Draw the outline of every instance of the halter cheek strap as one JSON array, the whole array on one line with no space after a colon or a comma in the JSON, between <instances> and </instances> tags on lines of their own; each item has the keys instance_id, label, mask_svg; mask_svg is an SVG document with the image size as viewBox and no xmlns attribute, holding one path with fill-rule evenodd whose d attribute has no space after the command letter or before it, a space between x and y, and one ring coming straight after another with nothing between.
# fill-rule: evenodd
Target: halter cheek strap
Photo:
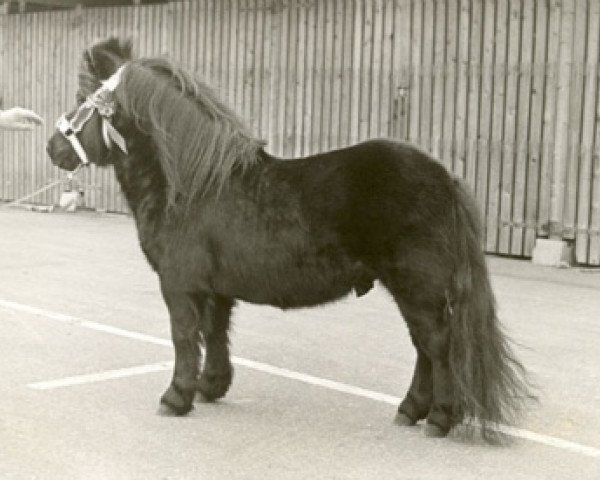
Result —
<instances>
[{"instance_id":1,"label":"halter cheek strap","mask_svg":"<svg viewBox=\"0 0 600 480\"><path fill-rule=\"evenodd\" d=\"M71 144L81 161L85 165L89 164L89 160L86 153L78 139L76 135L76 131L73 127L70 121L66 119L65 115L62 115L59 119L57 123L57 128L65 137Z\"/></svg>"}]
</instances>

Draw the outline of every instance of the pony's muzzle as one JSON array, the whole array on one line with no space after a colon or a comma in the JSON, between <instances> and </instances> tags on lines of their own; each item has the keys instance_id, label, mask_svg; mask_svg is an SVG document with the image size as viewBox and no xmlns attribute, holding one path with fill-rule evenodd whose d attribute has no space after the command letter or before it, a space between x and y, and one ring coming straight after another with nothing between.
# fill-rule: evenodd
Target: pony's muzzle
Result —
<instances>
[{"instance_id":1,"label":"pony's muzzle","mask_svg":"<svg viewBox=\"0 0 600 480\"><path fill-rule=\"evenodd\" d=\"M73 150L70 143L65 139L64 139L60 133L55 133L49 140L46 146L46 151L53 164L54 165L62 169L69 171L75 170L80 164L80 160L77 155Z\"/></svg>"}]
</instances>

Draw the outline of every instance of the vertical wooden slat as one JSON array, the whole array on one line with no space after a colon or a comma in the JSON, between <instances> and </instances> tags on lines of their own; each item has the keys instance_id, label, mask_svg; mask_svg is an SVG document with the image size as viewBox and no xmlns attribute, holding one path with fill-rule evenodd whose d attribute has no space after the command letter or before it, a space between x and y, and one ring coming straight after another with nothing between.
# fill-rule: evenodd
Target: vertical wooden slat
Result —
<instances>
[{"instance_id":1,"label":"vertical wooden slat","mask_svg":"<svg viewBox=\"0 0 600 480\"><path fill-rule=\"evenodd\" d=\"M236 0L230 0L229 31L228 30L229 44L228 51L224 54L224 58L228 63L229 72L226 90L228 100L230 105L235 108L236 104L236 91L237 65L238 45L237 47L238 21L239 14L238 9L239 2ZM271 67L269 63L268 67L270 72Z\"/></svg>"},{"instance_id":2,"label":"vertical wooden slat","mask_svg":"<svg viewBox=\"0 0 600 480\"><path fill-rule=\"evenodd\" d=\"M453 140L455 116L456 98L457 51L458 43L458 16L459 0L451 0L447 2L446 11L446 60L444 72L444 117L443 132L441 148L443 162L450 171L453 167L453 157L454 145Z\"/></svg>"},{"instance_id":3,"label":"vertical wooden slat","mask_svg":"<svg viewBox=\"0 0 600 480\"><path fill-rule=\"evenodd\" d=\"M532 102L532 72L534 28L534 2L528 1L522 4L521 49L519 67L520 72L519 79L519 88L517 104L518 108L516 133L513 200L511 221L512 219L510 254L519 255L523 254L525 225L525 204L527 192L527 179L529 142L530 106Z\"/></svg>"},{"instance_id":4,"label":"vertical wooden slat","mask_svg":"<svg viewBox=\"0 0 600 480\"><path fill-rule=\"evenodd\" d=\"M269 113L271 110L270 100L271 102L270 91L272 69L272 56L277 52L272 52L271 48L272 44L270 35L272 31L272 11L266 7L269 5L269 0L266 0L265 4L263 28L263 68L261 84L261 103L260 107L261 125L261 133L260 138L266 140L269 138L272 122ZM230 72L229 77L233 76L235 72ZM232 49L231 45L229 48Z\"/></svg>"},{"instance_id":5,"label":"vertical wooden slat","mask_svg":"<svg viewBox=\"0 0 600 480\"><path fill-rule=\"evenodd\" d=\"M231 74L228 89L231 106L238 112L242 113L243 103L243 75L245 51L244 48L244 37L245 33L244 24L245 18L247 14L247 4L242 0L232 0L231 25L230 51L229 60Z\"/></svg>"},{"instance_id":6,"label":"vertical wooden slat","mask_svg":"<svg viewBox=\"0 0 600 480\"><path fill-rule=\"evenodd\" d=\"M433 59L433 93L432 129L431 152L434 157L439 158L446 152L442 152L441 143L442 143L444 111L444 91L446 72L446 65L445 61L446 49L446 2L442 1L435 1L435 25L433 35L434 50ZM441 158L444 163L448 165L449 158Z\"/></svg>"},{"instance_id":7,"label":"vertical wooden slat","mask_svg":"<svg viewBox=\"0 0 600 480\"><path fill-rule=\"evenodd\" d=\"M19 62L16 60L22 58L23 52L24 33L23 16L19 16L15 23L17 30L13 49L18 53L12 66L12 86L9 104L11 106L18 104L20 100L19 96L20 92L15 85L20 85L23 81L23 75L19 70ZM19 197L19 193L16 169L19 160L22 154L21 141L22 134L18 132L10 133L12 142L12 148L10 153L9 162L10 167L9 172L10 198L15 199Z\"/></svg>"},{"instance_id":8,"label":"vertical wooden slat","mask_svg":"<svg viewBox=\"0 0 600 480\"><path fill-rule=\"evenodd\" d=\"M331 115L329 124L327 127L329 130L330 148L337 148L346 143L342 140L344 133L341 128L341 112L343 96L343 86L345 78L343 73L344 55L343 43L344 37L344 1L338 0L334 2L332 14L332 57L333 55L332 69L330 74L332 83L331 99ZM304 40L300 41L301 46Z\"/></svg>"},{"instance_id":9,"label":"vertical wooden slat","mask_svg":"<svg viewBox=\"0 0 600 480\"><path fill-rule=\"evenodd\" d=\"M360 134L359 121L361 82L362 79L361 74L362 51L361 47L362 43L363 27L363 0L353 0L354 22L352 40L352 51L353 53L351 70L352 74L352 84L351 97L353 100L351 104L350 125L350 143L353 144L357 142Z\"/></svg>"},{"instance_id":10,"label":"vertical wooden slat","mask_svg":"<svg viewBox=\"0 0 600 480\"><path fill-rule=\"evenodd\" d=\"M320 152L322 131L321 129L324 97L323 99L323 85L325 76L324 53L323 49L324 37L324 30L326 2L317 2L315 31L314 52L313 77L312 88L313 93L312 106L311 127L311 142L310 153Z\"/></svg>"},{"instance_id":11,"label":"vertical wooden slat","mask_svg":"<svg viewBox=\"0 0 600 480\"><path fill-rule=\"evenodd\" d=\"M25 14L23 17L24 39L20 69L22 81L22 94L20 103L29 106L32 104L33 82L33 73L31 67L33 60L33 33L35 25L33 24L34 14ZM20 135L20 139L22 148L22 157L16 160L16 166L15 170L17 174L15 179L18 183L18 196L20 197L25 195L32 190L34 168L32 146L33 136L28 135Z\"/></svg>"},{"instance_id":12,"label":"vertical wooden slat","mask_svg":"<svg viewBox=\"0 0 600 480\"><path fill-rule=\"evenodd\" d=\"M13 158L13 182L15 186L15 198L21 197L25 191L23 184L27 181L28 166L29 158L27 154L27 138L22 132L15 132L17 139L17 146L19 155ZM22 61L17 64L17 70L19 82L22 87L18 92L16 97L17 101L16 104L22 105L27 103L26 96L30 90L28 70L25 66L25 62ZM28 15L22 15L19 24L23 31L20 46L20 53L19 60L24 58L28 49L29 37L30 31L27 24L28 20Z\"/></svg>"},{"instance_id":13,"label":"vertical wooden slat","mask_svg":"<svg viewBox=\"0 0 600 480\"><path fill-rule=\"evenodd\" d=\"M366 0L362 6L364 15L362 27L363 32L363 36L361 48L360 81L359 139L362 140L368 138L369 130L369 122L371 102L371 78L369 71L371 65L374 39L373 36L373 15L372 2Z\"/></svg>"},{"instance_id":14,"label":"vertical wooden slat","mask_svg":"<svg viewBox=\"0 0 600 480\"><path fill-rule=\"evenodd\" d=\"M264 35L264 26L265 0L259 0L257 3L257 9L255 13L255 37L254 41L255 47L255 57L253 69L253 87L252 110L251 126L254 136L261 137L263 128L263 121L265 117L261 111L263 101L263 91L265 64L264 63L264 46L265 42Z\"/></svg>"},{"instance_id":15,"label":"vertical wooden slat","mask_svg":"<svg viewBox=\"0 0 600 480\"><path fill-rule=\"evenodd\" d=\"M189 1L186 12L188 14L187 21L184 28L186 28L186 43L187 45L185 57L185 63L190 70L194 72L199 72L198 59L199 58L198 51L198 38L201 33L201 20L202 14L200 10L201 4L199 1ZM140 8L136 9L139 24Z\"/></svg>"},{"instance_id":16,"label":"vertical wooden slat","mask_svg":"<svg viewBox=\"0 0 600 480\"><path fill-rule=\"evenodd\" d=\"M333 12L334 2L324 2L323 42L321 46L323 50L323 54L322 75L321 79L322 85L322 93L321 102L319 106L321 110L321 119L319 128L320 132L320 140L318 147L318 151L325 151L330 149L331 141L331 134L332 98L332 68L334 55L333 52L334 10Z\"/></svg>"},{"instance_id":17,"label":"vertical wooden slat","mask_svg":"<svg viewBox=\"0 0 600 480\"><path fill-rule=\"evenodd\" d=\"M543 156L542 129L544 122L543 112L544 112L545 83L547 67L546 58L548 9L545 2L533 2L535 7L535 29L533 71L531 98L531 113L529 131L528 168L527 172L525 226L524 251L525 255L531 255L535 242L537 230L538 214L537 208L540 196L540 179L541 165Z\"/></svg>"},{"instance_id":18,"label":"vertical wooden slat","mask_svg":"<svg viewBox=\"0 0 600 480\"><path fill-rule=\"evenodd\" d=\"M411 53L410 68L411 66L410 79L409 120L409 125L408 129L410 142L419 143L420 120L421 88L421 39L423 20L423 15L421 2L414 2L411 6Z\"/></svg>"},{"instance_id":19,"label":"vertical wooden slat","mask_svg":"<svg viewBox=\"0 0 600 480\"><path fill-rule=\"evenodd\" d=\"M289 155L289 144L287 141L287 132L286 128L289 123L288 116L289 115L288 104L290 100L288 97L288 90L290 79L290 73L288 67L288 55L282 55L279 65L280 70L279 85L279 92L281 96L278 98L277 105L279 109L278 117L280 124L278 127L280 139L280 155ZM288 53L291 47L290 34L290 17L291 13L289 8L283 5L280 13L281 21L281 27L279 41L278 45L281 50Z\"/></svg>"},{"instance_id":20,"label":"vertical wooden slat","mask_svg":"<svg viewBox=\"0 0 600 480\"><path fill-rule=\"evenodd\" d=\"M48 66L50 55L50 50L52 47L48 32L50 24L48 20L47 14L40 13L38 39L38 53L40 60L38 75L36 79L38 100L36 109L43 116L50 114L52 108L49 92L49 85L53 81L48 70ZM49 174L49 162L46 162L45 153L42 149L37 162L37 169L36 184L42 186L46 184L51 177ZM49 131L46 135L47 124L38 130L37 147L38 149L44 145L44 140L49 137ZM46 191L38 196L40 203L45 204L52 203L47 200L52 196L52 191Z\"/></svg>"},{"instance_id":21,"label":"vertical wooden slat","mask_svg":"<svg viewBox=\"0 0 600 480\"><path fill-rule=\"evenodd\" d=\"M591 2L589 6L587 26L587 56L586 60L581 141L581 158L579 178L577 193L578 195L577 226L575 248L576 260L581 263L599 263L593 262L592 245L594 236L597 241L600 231L592 232L594 217L589 217L592 210L593 159L594 143L594 128L598 129L595 113L595 106L598 95L598 66L600 23L600 2ZM598 150L595 157L598 158Z\"/></svg>"},{"instance_id":22,"label":"vertical wooden slat","mask_svg":"<svg viewBox=\"0 0 600 480\"><path fill-rule=\"evenodd\" d=\"M24 62L20 62L24 55L25 31L24 16L20 15L16 23L17 28L18 42L15 46L15 50L18 54L13 63L13 86L15 93L11 95L12 99L9 105L12 106L22 104L22 86L26 83L22 69ZM23 135L20 131L11 133L13 150L9 161L11 165L10 172L11 198L15 199L20 197L19 178L19 162L24 161L24 154L22 146L22 139ZM18 32L22 32L19 36Z\"/></svg>"},{"instance_id":23,"label":"vertical wooden slat","mask_svg":"<svg viewBox=\"0 0 600 480\"><path fill-rule=\"evenodd\" d=\"M568 146L566 162L566 170L563 217L563 238L574 239L575 233L577 202L577 192L581 147L581 121L583 104L582 103L584 88L584 70L586 49L587 25L587 0L576 0L574 7L573 37L570 42L573 48L570 87L569 119Z\"/></svg>"},{"instance_id":24,"label":"vertical wooden slat","mask_svg":"<svg viewBox=\"0 0 600 480\"><path fill-rule=\"evenodd\" d=\"M283 114L285 119L284 138L284 156L294 157L295 137L296 132L295 127L296 90L297 74L297 56L298 44L297 35L298 25L297 20L298 8L295 0L289 5L286 25L287 27L287 49L285 69L287 80L285 90L285 95L281 102L284 104Z\"/></svg>"},{"instance_id":25,"label":"vertical wooden slat","mask_svg":"<svg viewBox=\"0 0 600 480\"><path fill-rule=\"evenodd\" d=\"M469 57L469 0L460 0L458 8L457 55L457 66L455 115L454 130L452 140L454 147L453 172L461 178L465 177L465 145L464 138L467 119L467 91L468 85L467 76L468 74L467 65Z\"/></svg>"},{"instance_id":26,"label":"vertical wooden slat","mask_svg":"<svg viewBox=\"0 0 600 480\"><path fill-rule=\"evenodd\" d=\"M550 218L550 201L551 183L554 159L553 151L556 138L555 134L556 128L556 101L558 81L559 61L558 55L561 24L561 5L557 2L550 2L550 8L548 14L548 31L547 35L548 41L546 62L547 60L543 128L542 149L538 211L538 235L543 236L548 235Z\"/></svg>"},{"instance_id":27,"label":"vertical wooden slat","mask_svg":"<svg viewBox=\"0 0 600 480\"><path fill-rule=\"evenodd\" d=\"M506 2L498 2L496 6L494 62L493 104L491 134L491 145L489 173L486 231L486 247L489 252L498 252L498 228L501 174L502 150L506 89L506 53L507 33L506 29L508 11Z\"/></svg>"},{"instance_id":28,"label":"vertical wooden slat","mask_svg":"<svg viewBox=\"0 0 600 480\"><path fill-rule=\"evenodd\" d=\"M287 108L289 123L288 127L289 143L289 154L294 157L300 156L301 151L302 137L303 133L302 124L304 99L303 92L304 63L305 21L305 7L300 1L293 6L294 14L290 19L293 24L293 34L290 40L294 53L293 57L288 58L293 64L288 67L293 70L293 78L290 79L289 91L290 102Z\"/></svg>"},{"instance_id":29,"label":"vertical wooden slat","mask_svg":"<svg viewBox=\"0 0 600 480\"><path fill-rule=\"evenodd\" d=\"M182 1L180 2L176 2L170 5L172 9L172 17L170 30L171 38L171 51L170 53L178 64L183 65L184 60L183 57L183 39L185 34L184 27L184 20L186 17L184 13L189 6L189 1Z\"/></svg>"},{"instance_id":30,"label":"vertical wooden slat","mask_svg":"<svg viewBox=\"0 0 600 480\"><path fill-rule=\"evenodd\" d=\"M9 61L7 33L8 15L8 4L3 4L0 8L0 109L6 108L6 93L8 89L7 80L7 66ZM4 167L7 156L7 145L8 143L4 137L0 143L0 201L6 199L5 171Z\"/></svg>"},{"instance_id":31,"label":"vertical wooden slat","mask_svg":"<svg viewBox=\"0 0 600 480\"><path fill-rule=\"evenodd\" d=\"M17 60L21 55L22 30L20 28L21 17L15 16L11 18L11 27L6 38L11 38L11 61L8 67L9 72L8 90L5 101L7 107L11 107L16 104L17 86L19 79ZM7 142L9 146L6 163L7 200L17 199L17 195L14 176L14 170L15 160L20 153L18 142L18 133L7 134ZM13 55L15 51L18 55Z\"/></svg>"},{"instance_id":32,"label":"vertical wooden slat","mask_svg":"<svg viewBox=\"0 0 600 480\"><path fill-rule=\"evenodd\" d=\"M559 53L559 66L556 105L556 128L551 187L550 206L549 233L551 237L561 239L563 234L565 188L568 165L569 129L569 113L571 97L570 93L571 83L571 74L573 57L572 42L574 23L574 0L564 0L561 4L562 10L560 30Z\"/></svg>"},{"instance_id":33,"label":"vertical wooden slat","mask_svg":"<svg viewBox=\"0 0 600 480\"><path fill-rule=\"evenodd\" d=\"M382 73L382 51L383 43L382 39L383 21L383 9L381 0L372 0L372 55L370 68L368 69L367 74L371 79L370 104L368 138L379 136L380 132L381 110L381 90L383 86Z\"/></svg>"},{"instance_id":34,"label":"vertical wooden slat","mask_svg":"<svg viewBox=\"0 0 600 480\"><path fill-rule=\"evenodd\" d=\"M379 127L377 131L374 135L389 137L393 135L392 130L392 109L393 101L392 92L393 72L392 45L394 32L393 27L394 12L393 11L393 2L388 0L384 0L381 13L383 22L382 31L382 51L380 75L381 77L381 92L379 100L380 104Z\"/></svg>"},{"instance_id":35,"label":"vertical wooden slat","mask_svg":"<svg viewBox=\"0 0 600 480\"><path fill-rule=\"evenodd\" d=\"M190 29L190 46L191 46L189 59L190 59L192 69L196 72L201 74L205 81L209 80L206 71L205 59L207 27L209 23L207 14L208 8L207 2L211 0L198 0L191 2L192 7L192 11ZM245 2L240 1L240 8L245 8ZM140 12L145 11L141 8ZM243 52L243 48L239 51ZM238 60L239 63L239 55Z\"/></svg>"},{"instance_id":36,"label":"vertical wooden slat","mask_svg":"<svg viewBox=\"0 0 600 480\"><path fill-rule=\"evenodd\" d=\"M521 35L520 22L521 13L520 6L520 0L511 0L509 4L508 22L506 70L506 89L504 119L504 131L501 140L502 145L501 156L499 212L498 252L507 255L510 251L510 240L512 215L513 183L515 152L517 105L519 74L519 56Z\"/></svg>"},{"instance_id":37,"label":"vertical wooden slat","mask_svg":"<svg viewBox=\"0 0 600 480\"><path fill-rule=\"evenodd\" d=\"M466 145L466 155L465 178L467 183L471 188L474 193L476 189L478 151L477 149L478 141L479 117L480 94L482 70L481 60L482 40L482 2L478 1L473 1L471 7L470 22L469 60L467 110L467 126L465 135Z\"/></svg>"},{"instance_id":38,"label":"vertical wooden slat","mask_svg":"<svg viewBox=\"0 0 600 480\"><path fill-rule=\"evenodd\" d=\"M270 88L269 111L270 125L268 139L269 151L275 154L279 154L281 149L281 138L278 134L278 130L281 123L279 118L280 90L282 71L280 64L282 56L275 52L280 52L281 44L280 40L282 24L282 17L279 11L274 10L271 19L270 40L270 50L272 54L270 58ZM240 74L236 70L236 76Z\"/></svg>"},{"instance_id":39,"label":"vertical wooden slat","mask_svg":"<svg viewBox=\"0 0 600 480\"><path fill-rule=\"evenodd\" d=\"M353 26L353 2L345 1L347 2L339 2L343 7L343 26L340 41L342 46L341 51L342 63L340 67L341 87L341 98L339 127L340 135L340 145L346 146L351 142L350 137L351 122L350 118L353 101L351 96L353 79L352 58Z\"/></svg>"},{"instance_id":40,"label":"vertical wooden slat","mask_svg":"<svg viewBox=\"0 0 600 480\"><path fill-rule=\"evenodd\" d=\"M433 48L434 14L433 0L423 0L423 20L421 64L421 92L419 145L427 151L431 151L431 134L432 96Z\"/></svg>"},{"instance_id":41,"label":"vertical wooden slat","mask_svg":"<svg viewBox=\"0 0 600 480\"><path fill-rule=\"evenodd\" d=\"M205 74L207 81L218 89L218 76L217 65L218 59L215 58L215 44L221 27L221 23L218 17L221 1L209 0L207 3L206 17L205 42L204 53L205 51ZM252 44L250 44L251 55L255 52ZM247 33L252 37L253 29ZM254 5L251 5L251 12L254 8Z\"/></svg>"},{"instance_id":42,"label":"vertical wooden slat","mask_svg":"<svg viewBox=\"0 0 600 480\"><path fill-rule=\"evenodd\" d=\"M277 151L279 155L284 155L287 153L285 139L286 141L286 117L288 78L288 66L287 55L277 55L279 72L278 81L279 79L278 92L279 96L273 100L278 110L275 126L277 132L276 136L278 147ZM287 52L290 47L290 10L281 5L278 15L279 26L278 37L276 47L282 51Z\"/></svg>"},{"instance_id":43,"label":"vertical wooden slat","mask_svg":"<svg viewBox=\"0 0 600 480\"><path fill-rule=\"evenodd\" d=\"M301 156L304 132L303 124L305 100L304 95L305 91L303 83L305 74L306 53L305 49L306 37L306 7L303 2L298 1L294 7L294 15L290 17L290 21L294 23L291 30L290 45L295 54L289 60L294 63L288 66L288 70L293 73L293 77L289 79L289 94L288 117L290 124L287 129L291 134L289 140L289 156L296 157Z\"/></svg>"},{"instance_id":44,"label":"vertical wooden slat","mask_svg":"<svg viewBox=\"0 0 600 480\"><path fill-rule=\"evenodd\" d=\"M218 78L218 88L221 96L228 104L230 101L228 88L229 82L229 64L228 60L229 52L230 19L231 7L230 0L220 2L220 10L218 19L221 28L216 43L215 54L217 62ZM261 63L261 68L265 67Z\"/></svg>"},{"instance_id":45,"label":"vertical wooden slat","mask_svg":"<svg viewBox=\"0 0 600 480\"><path fill-rule=\"evenodd\" d=\"M312 121L312 115L314 103L313 94L313 86L315 82L315 60L316 26L316 20L317 8L315 3L311 3L308 7L306 19L306 40L304 56L305 56L304 72L305 72L303 80L304 84L304 96L305 100L303 110L303 136L302 155L308 155L312 150L312 133L311 129Z\"/></svg>"},{"instance_id":46,"label":"vertical wooden slat","mask_svg":"<svg viewBox=\"0 0 600 480\"><path fill-rule=\"evenodd\" d=\"M236 52L230 58L233 73L231 95L232 107L241 115L243 115L244 101L244 79L246 51L246 24L249 13L248 10L248 4L246 0L234 0L236 8L232 15L232 27L234 31L232 39L232 50Z\"/></svg>"},{"instance_id":47,"label":"vertical wooden slat","mask_svg":"<svg viewBox=\"0 0 600 480\"><path fill-rule=\"evenodd\" d=\"M245 41L244 51L245 55L243 70L241 74L243 78L243 107L241 111L244 120L252 124L253 120L253 114L252 110L254 87L254 78L252 72L256 57L255 34L256 0L247 0L246 6ZM207 43L212 44L211 36L211 29L207 24ZM209 17L212 18L212 11ZM212 80L210 84L215 84Z\"/></svg>"},{"instance_id":48,"label":"vertical wooden slat","mask_svg":"<svg viewBox=\"0 0 600 480\"><path fill-rule=\"evenodd\" d=\"M39 111L41 106L39 101L40 95L39 91L40 87L38 78L42 60L41 55L43 46L39 42L40 32L41 34L40 16L37 12L30 15L32 20L31 27L31 33L32 37L30 46L31 50L31 68L30 72L32 80L30 97L29 108ZM30 133L30 144L31 148L30 155L31 175L25 191L35 191L38 186L38 152L36 147L40 144L38 140L38 136L39 130L36 129ZM39 198L33 200L39 202Z\"/></svg>"},{"instance_id":49,"label":"vertical wooden slat","mask_svg":"<svg viewBox=\"0 0 600 480\"><path fill-rule=\"evenodd\" d=\"M411 51L411 4L410 0L399 0L394 2L394 25L393 52L393 65L394 75L393 86L394 90L393 97L393 112L394 128L393 135L400 140L406 140L408 136L409 95L411 76L411 61L410 57Z\"/></svg>"},{"instance_id":50,"label":"vertical wooden slat","mask_svg":"<svg viewBox=\"0 0 600 480\"><path fill-rule=\"evenodd\" d=\"M596 113L594 147L592 158L592 171L591 180L592 186L589 234L589 246L588 263L592 265L600 265L600 127L599 123L600 115L600 92L597 92L596 99ZM598 76L595 81L598 82ZM600 90L598 86L596 90Z\"/></svg>"}]
</instances>

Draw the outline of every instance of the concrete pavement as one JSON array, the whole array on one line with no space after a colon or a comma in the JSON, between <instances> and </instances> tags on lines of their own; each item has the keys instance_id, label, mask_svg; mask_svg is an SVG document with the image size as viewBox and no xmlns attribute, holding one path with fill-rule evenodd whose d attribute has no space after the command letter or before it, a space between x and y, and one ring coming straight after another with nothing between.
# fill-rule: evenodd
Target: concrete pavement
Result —
<instances>
[{"instance_id":1,"label":"concrete pavement","mask_svg":"<svg viewBox=\"0 0 600 480\"><path fill-rule=\"evenodd\" d=\"M0 376L0 479L364 479L484 479L600 479L600 272L540 268L523 261L488 258L502 319L512 337L524 346L518 352L540 386L541 403L533 408L521 428L549 442L543 443L518 438L508 447L491 447L478 441L425 439L420 428L402 429L391 424L396 407L387 400L403 396L409 382L415 357L403 321L384 290L378 288L360 299L351 297L329 306L283 313L273 308L240 304L235 312L232 339L233 353L239 360L232 388L223 402L199 405L184 419L157 416L158 399L170 379L170 369L160 367L173 358L166 310L159 295L157 281L139 251L131 218L83 212L72 214L44 214L0 209L0 337L3 343ZM83 377L82 383L39 390L30 387L35 383ZM367 394L340 392L335 385L359 387ZM319 379L337 383L319 385ZM122 377L111 377L111 372L121 372ZM277 367L270 372L259 365Z\"/></svg>"}]
</instances>

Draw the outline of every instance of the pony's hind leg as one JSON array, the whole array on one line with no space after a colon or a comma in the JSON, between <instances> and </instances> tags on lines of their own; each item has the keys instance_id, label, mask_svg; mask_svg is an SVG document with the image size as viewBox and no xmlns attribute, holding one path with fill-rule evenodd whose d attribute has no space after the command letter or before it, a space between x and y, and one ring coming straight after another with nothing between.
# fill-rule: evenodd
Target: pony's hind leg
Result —
<instances>
[{"instance_id":1,"label":"pony's hind leg","mask_svg":"<svg viewBox=\"0 0 600 480\"><path fill-rule=\"evenodd\" d=\"M395 421L398 425L407 426L412 426L419 420L426 418L430 410L433 393L433 385L431 361L418 345L414 338L412 340L417 352L417 357L412 380L408 392L398 408L398 412Z\"/></svg>"},{"instance_id":2,"label":"pony's hind leg","mask_svg":"<svg viewBox=\"0 0 600 480\"><path fill-rule=\"evenodd\" d=\"M170 314L171 332L175 353L175 360L172 380L168 388L161 398L161 404L166 406L171 411L179 415L183 415L189 412L192 408L199 370L200 357L199 338L199 316L193 299L185 292L170 290L161 285L162 293Z\"/></svg>"},{"instance_id":3,"label":"pony's hind leg","mask_svg":"<svg viewBox=\"0 0 600 480\"><path fill-rule=\"evenodd\" d=\"M426 434L430 436L445 436L456 421L453 409L453 391L452 378L449 367L449 348L450 342L448 326L444 320L444 297L435 295L432 290L428 296L425 289L414 290L401 292L391 291L408 326L410 334L417 351L417 361L411 386L399 407L396 423L410 425L423 418L427 418ZM431 283L428 288L432 288Z\"/></svg>"},{"instance_id":4,"label":"pony's hind leg","mask_svg":"<svg viewBox=\"0 0 600 480\"><path fill-rule=\"evenodd\" d=\"M206 352L204 366L197 384L197 389L205 401L213 401L225 395L232 381L233 371L230 360L228 332L230 324L230 317L233 304L231 299L218 296L199 295L195 297L200 314L200 329L204 342Z\"/></svg>"}]
</instances>

